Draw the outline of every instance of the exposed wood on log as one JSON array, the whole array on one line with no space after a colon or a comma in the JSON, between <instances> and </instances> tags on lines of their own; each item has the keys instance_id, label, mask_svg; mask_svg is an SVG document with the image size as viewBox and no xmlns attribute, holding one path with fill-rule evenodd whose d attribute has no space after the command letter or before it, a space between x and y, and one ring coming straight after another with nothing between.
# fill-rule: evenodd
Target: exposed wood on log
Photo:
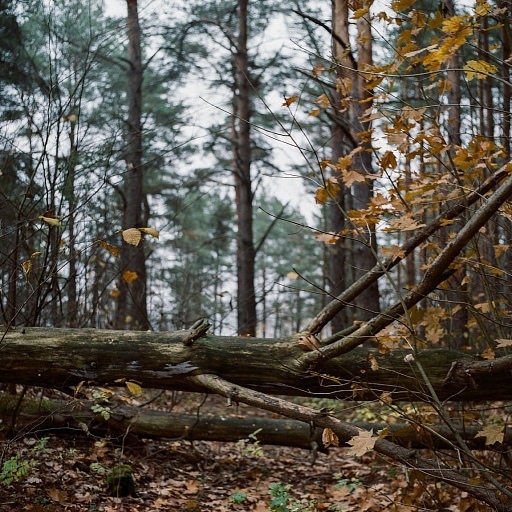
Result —
<instances>
[{"instance_id":1,"label":"exposed wood on log","mask_svg":"<svg viewBox=\"0 0 512 512\"><path fill-rule=\"evenodd\" d=\"M189 331L167 332L141 332L76 329L25 328L6 332L0 348L0 382L14 383L66 390L84 381L93 384L114 384L117 379L138 380L146 388L206 392L206 388L190 382L186 377L203 373L215 374L236 384L272 394L370 400L378 398L383 392L390 393L394 400L429 400L429 395L417 373L416 365L403 359L412 352L405 350L395 350L388 354L380 354L375 350L361 348L320 364L313 371L308 373L297 370L296 362L303 353L294 339L268 339L204 336L188 346L183 343ZM483 362L464 352L445 349L427 349L417 354L440 398L444 400L506 400L512 398L512 387L510 383L510 356ZM373 372L369 359L369 353L377 360L379 368Z\"/></svg>"}]
</instances>

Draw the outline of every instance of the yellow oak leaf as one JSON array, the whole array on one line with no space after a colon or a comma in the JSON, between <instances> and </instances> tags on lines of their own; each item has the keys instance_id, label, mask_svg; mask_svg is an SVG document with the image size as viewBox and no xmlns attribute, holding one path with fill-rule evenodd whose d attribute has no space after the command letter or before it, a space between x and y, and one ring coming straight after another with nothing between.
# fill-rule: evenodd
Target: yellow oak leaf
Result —
<instances>
[{"instance_id":1,"label":"yellow oak leaf","mask_svg":"<svg viewBox=\"0 0 512 512\"><path fill-rule=\"evenodd\" d=\"M481 60L475 61L476 60L471 60L466 63L463 68L466 74L468 81L470 81L475 78L482 79L486 78L490 74L494 74L498 71L497 67L485 61Z\"/></svg>"},{"instance_id":2,"label":"yellow oak leaf","mask_svg":"<svg viewBox=\"0 0 512 512\"><path fill-rule=\"evenodd\" d=\"M137 383L133 381L126 381L125 383L128 389L132 395L140 395L142 394L142 390L141 386Z\"/></svg>"},{"instance_id":3,"label":"yellow oak leaf","mask_svg":"<svg viewBox=\"0 0 512 512\"><path fill-rule=\"evenodd\" d=\"M391 4L392 9L397 12L407 9L412 6L415 2L417 0L394 0Z\"/></svg>"}]
</instances>

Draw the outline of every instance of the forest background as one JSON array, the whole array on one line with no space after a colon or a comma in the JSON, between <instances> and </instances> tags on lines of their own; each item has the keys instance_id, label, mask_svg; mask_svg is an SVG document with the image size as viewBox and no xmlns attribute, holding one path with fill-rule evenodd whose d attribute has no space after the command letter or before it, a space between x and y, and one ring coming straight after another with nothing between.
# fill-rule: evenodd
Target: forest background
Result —
<instances>
[{"instance_id":1,"label":"forest background","mask_svg":"<svg viewBox=\"0 0 512 512\"><path fill-rule=\"evenodd\" d=\"M2 0L0 97L1 309L7 342L11 332L30 327L90 328L135 331L172 331L186 329L185 346L206 334L293 340L305 356L291 355L288 367L352 390L350 399L372 397L403 420L418 426L432 416L451 431L468 473L473 471L487 483L455 476L454 485L496 509L508 510L512 492L506 484L508 403L493 405L491 418L480 410L453 411L447 401L510 399L505 376L509 370L511 257L510 122L511 5L504 1L456 5L451 1L395 0L389 4L363 0L323 2L189 2L164 5L127 0L123 17L101 2ZM396 357L410 366L417 382L414 399L428 403L430 410L400 406L404 371L395 366L399 387L353 389L354 382L315 372L318 365L365 344L368 371L378 373L380 356ZM496 460L479 460L458 428L467 421L483 429L487 447L496 444ZM412 460L374 437L361 453L372 449L432 476L436 464ZM425 372L418 354L424 349L455 349L453 357L441 351L440 374ZM332 437L368 438L347 427L315 419ZM303 420L311 413L265 404L249 393L243 400ZM195 376L194 386L226 394L218 382ZM482 366L461 369L457 357L468 350ZM458 461L435 453L434 459L453 469ZM456 393L450 387L458 367L462 386ZM12 369L5 369L2 381L13 382ZM9 342L2 346L6 358Z\"/></svg>"}]
</instances>

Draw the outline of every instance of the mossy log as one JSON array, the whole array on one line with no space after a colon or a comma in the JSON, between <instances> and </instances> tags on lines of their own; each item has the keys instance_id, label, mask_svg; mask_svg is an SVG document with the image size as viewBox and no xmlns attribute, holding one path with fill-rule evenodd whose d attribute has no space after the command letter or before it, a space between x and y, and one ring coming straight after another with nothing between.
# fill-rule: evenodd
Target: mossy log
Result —
<instances>
[{"instance_id":1,"label":"mossy log","mask_svg":"<svg viewBox=\"0 0 512 512\"><path fill-rule=\"evenodd\" d=\"M314 369L306 370L297 365L302 352L296 338L280 339L204 336L195 339L190 331L166 332L144 332L79 329L22 328L6 332L0 345L0 382L38 386L68 391L83 381L91 385L121 385L124 380L137 380L145 388L208 392L206 388L188 378L200 374L215 374L234 384L270 394L368 400L374 400L386 392L394 400L430 400L430 395L408 350L394 350L387 354L380 354L377 350L358 348L346 354L318 364ZM508 400L512 398L510 379L512 356L507 356L491 361L483 361L465 352L445 349L427 349L419 352L418 357L434 390L441 400Z\"/></svg>"},{"instance_id":2,"label":"mossy log","mask_svg":"<svg viewBox=\"0 0 512 512\"><path fill-rule=\"evenodd\" d=\"M110 404L110 417L106 419L92 410L93 401L73 399L65 400L37 400L33 398L24 398L18 408L18 396L0 394L0 417L3 425L10 425L12 416L17 409L16 430L28 432L35 424L39 435L45 431L72 432L81 431L104 435L108 434L115 442L116 436L126 442L126 432L144 438L180 439L190 441L213 441L234 442L250 440L249 436L257 432L256 437L259 444L295 447L322 452L322 428L313 428L308 424L297 420L254 417L247 416L191 414L144 409L117 403ZM354 422L353 425L361 429L377 431L388 431L387 439L400 445L419 449L423 448L452 449L456 444L455 434L447 427L431 425L429 431L417 425L402 423L380 423ZM471 449L487 449L484 436L476 437L481 428L462 426L458 428L458 435L463 438ZM512 432L507 432L502 444L506 446L512 442ZM340 447L347 446L350 436L338 439Z\"/></svg>"}]
</instances>

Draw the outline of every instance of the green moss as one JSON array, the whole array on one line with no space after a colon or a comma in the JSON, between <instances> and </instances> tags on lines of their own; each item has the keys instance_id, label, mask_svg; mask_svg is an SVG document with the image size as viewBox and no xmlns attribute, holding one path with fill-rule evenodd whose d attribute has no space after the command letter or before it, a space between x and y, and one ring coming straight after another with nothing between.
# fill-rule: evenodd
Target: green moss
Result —
<instances>
[{"instance_id":1,"label":"green moss","mask_svg":"<svg viewBox=\"0 0 512 512\"><path fill-rule=\"evenodd\" d=\"M135 496L135 482L133 476L133 471L130 465L126 464L122 464L113 468L107 475L107 483L108 489L112 496L120 497Z\"/></svg>"}]
</instances>

